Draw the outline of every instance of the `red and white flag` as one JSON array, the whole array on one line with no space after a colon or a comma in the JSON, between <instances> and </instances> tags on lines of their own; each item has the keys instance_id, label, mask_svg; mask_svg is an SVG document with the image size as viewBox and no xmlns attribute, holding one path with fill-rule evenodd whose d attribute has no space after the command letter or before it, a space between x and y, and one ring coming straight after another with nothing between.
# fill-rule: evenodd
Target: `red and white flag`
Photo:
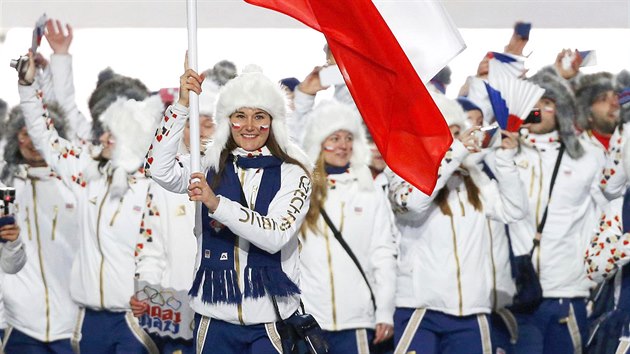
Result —
<instances>
[{"instance_id":1,"label":"red and white flag","mask_svg":"<svg viewBox=\"0 0 630 354\"><path fill-rule=\"evenodd\" d=\"M376 144L389 167L396 173L426 194L431 194L434 189L441 160L452 143L452 138L448 127L421 80L428 81L455 56L465 48L463 40L439 2L432 0L410 1L385 1L375 4L369 0L244 0L249 3L286 14L323 33L357 106Z\"/></svg>"}]
</instances>

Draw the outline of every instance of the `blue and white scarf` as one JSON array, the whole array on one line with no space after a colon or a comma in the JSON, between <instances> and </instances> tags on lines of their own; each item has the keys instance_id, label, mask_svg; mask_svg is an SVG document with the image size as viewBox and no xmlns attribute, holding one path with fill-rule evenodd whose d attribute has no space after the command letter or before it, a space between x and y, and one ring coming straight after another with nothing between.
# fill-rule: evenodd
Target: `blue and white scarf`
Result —
<instances>
[{"instance_id":1,"label":"blue and white scarf","mask_svg":"<svg viewBox=\"0 0 630 354\"><path fill-rule=\"evenodd\" d=\"M218 303L241 304L243 297L238 282L238 271L235 267L235 246L239 235L234 234L231 230L210 218L209 210L203 205L202 213L203 236L201 254L201 262L189 294L196 297L203 282L202 302L214 304ZM283 161L273 156L244 157L231 155L227 163L219 185L214 192L224 198L244 204L242 188L234 166L246 169L262 169L263 173L255 204L254 211L263 216L267 214L269 205L281 187L281 166ZM300 293L298 286L283 272L281 262L281 252L271 254L250 243L244 276L244 298L259 298L265 296L289 296ZM206 177L210 185L215 173L211 170Z\"/></svg>"}]
</instances>

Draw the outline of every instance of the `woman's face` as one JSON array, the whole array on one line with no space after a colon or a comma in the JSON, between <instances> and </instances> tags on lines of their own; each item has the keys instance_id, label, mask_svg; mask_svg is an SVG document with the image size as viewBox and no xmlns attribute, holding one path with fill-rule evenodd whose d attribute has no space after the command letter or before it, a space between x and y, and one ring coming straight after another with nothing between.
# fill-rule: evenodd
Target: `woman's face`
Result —
<instances>
[{"instance_id":1,"label":"woman's face","mask_svg":"<svg viewBox=\"0 0 630 354\"><path fill-rule=\"evenodd\" d=\"M348 165L352 156L353 148L353 134L344 130L338 130L326 138L322 144L323 157L326 164L336 167L342 167Z\"/></svg>"},{"instance_id":2,"label":"woman's face","mask_svg":"<svg viewBox=\"0 0 630 354\"><path fill-rule=\"evenodd\" d=\"M233 138L237 145L247 151L254 151L264 147L270 134L271 122L271 116L264 110L253 108L240 108L230 116L231 132Z\"/></svg>"},{"instance_id":3,"label":"woman's face","mask_svg":"<svg viewBox=\"0 0 630 354\"><path fill-rule=\"evenodd\" d=\"M101 152L101 157L109 161L112 157L114 146L115 146L115 142L114 137L112 133L106 130L100 137L99 140L103 148Z\"/></svg>"},{"instance_id":4,"label":"woman's face","mask_svg":"<svg viewBox=\"0 0 630 354\"><path fill-rule=\"evenodd\" d=\"M210 139L214 133L215 129L215 124L211 117L207 115L199 115L199 129L200 139L202 144ZM189 120L186 124L184 132L184 143L187 149L190 149L190 125Z\"/></svg>"},{"instance_id":5,"label":"woman's face","mask_svg":"<svg viewBox=\"0 0 630 354\"><path fill-rule=\"evenodd\" d=\"M38 167L47 166L43 158L39 152L35 148L28 134L26 127L23 127L18 133L18 146L20 153L28 165L34 167Z\"/></svg>"}]
</instances>

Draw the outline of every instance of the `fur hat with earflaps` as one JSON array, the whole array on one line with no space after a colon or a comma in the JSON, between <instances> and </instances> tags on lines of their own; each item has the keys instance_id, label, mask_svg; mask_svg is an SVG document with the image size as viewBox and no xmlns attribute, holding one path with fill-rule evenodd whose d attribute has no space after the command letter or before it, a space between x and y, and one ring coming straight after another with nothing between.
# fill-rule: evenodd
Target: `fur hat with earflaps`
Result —
<instances>
[{"instance_id":1,"label":"fur hat with earflaps","mask_svg":"<svg viewBox=\"0 0 630 354\"><path fill-rule=\"evenodd\" d=\"M545 71L540 71L528 80L546 90L542 97L550 100L554 102L556 106L555 118L556 118L557 127L560 138L565 145L567 153L574 159L578 159L584 154L584 150L578 139L575 127L576 108L575 99L570 89L564 81L558 76Z\"/></svg>"},{"instance_id":2,"label":"fur hat with earflaps","mask_svg":"<svg viewBox=\"0 0 630 354\"><path fill-rule=\"evenodd\" d=\"M336 101L326 101L320 103L309 115L308 123L304 142L304 147L311 163L315 164L321 152L322 144L327 137L339 130L344 130L353 134L353 149L352 156L350 160L350 168L355 171L361 188L369 190L373 189L374 185L369 167L371 156L371 152L367 141L365 129L362 123L362 120L358 112L350 106Z\"/></svg>"},{"instance_id":3,"label":"fur hat with earflaps","mask_svg":"<svg viewBox=\"0 0 630 354\"><path fill-rule=\"evenodd\" d=\"M150 93L148 89L140 80L120 75L113 72L110 67L100 72L97 86L91 95L88 101L88 107L90 111L92 119L92 139L96 142L103 133L100 117L106 109L120 97L141 101L149 97Z\"/></svg>"},{"instance_id":4,"label":"fur hat with earflaps","mask_svg":"<svg viewBox=\"0 0 630 354\"><path fill-rule=\"evenodd\" d=\"M308 168L310 164L302 149L290 141L286 124L287 104L286 95L280 85L272 81L264 75L260 66L250 65L243 69L242 74L229 81L220 89L217 99L214 117L216 127L212 143L208 144L202 160L203 167L213 168L218 171L221 152L226 146L231 133L229 117L240 108L253 108L262 109L270 115L272 120L270 132L274 137L280 148L291 157L295 159Z\"/></svg>"},{"instance_id":5,"label":"fur hat with earflaps","mask_svg":"<svg viewBox=\"0 0 630 354\"><path fill-rule=\"evenodd\" d=\"M620 111L620 124L630 122L630 74L627 70L623 70L615 76L615 89L619 97Z\"/></svg>"},{"instance_id":6,"label":"fur hat with earflaps","mask_svg":"<svg viewBox=\"0 0 630 354\"><path fill-rule=\"evenodd\" d=\"M114 102L100 115L99 120L104 128L112 134L115 141L111 159L111 164L114 169L114 175L112 185L112 195L121 197L126 191L128 186L127 181L127 175L135 172L141 167L154 135L163 114L163 104L159 95L154 95L142 101L138 101L121 97Z\"/></svg>"},{"instance_id":7,"label":"fur hat with earflaps","mask_svg":"<svg viewBox=\"0 0 630 354\"><path fill-rule=\"evenodd\" d=\"M577 118L577 125L580 129L585 130L590 128L589 118L591 113L591 106L599 95L608 91L614 91L614 78L612 74L607 72L600 72L594 74L582 75L576 83L575 94L578 113Z\"/></svg>"},{"instance_id":8,"label":"fur hat with earflaps","mask_svg":"<svg viewBox=\"0 0 630 354\"><path fill-rule=\"evenodd\" d=\"M7 185L12 185L12 180L18 170L19 165L26 163L20 151L18 137L19 132L26 126L24 113L19 105L10 110L9 116L2 127L5 134L6 142L3 158L6 163L0 174L0 180ZM65 139L67 126L65 113L61 107L55 102L49 102L47 105L47 111L48 115L52 120L55 128L59 136Z\"/></svg>"},{"instance_id":9,"label":"fur hat with earflaps","mask_svg":"<svg viewBox=\"0 0 630 354\"><path fill-rule=\"evenodd\" d=\"M451 99L447 98L444 94L431 92L431 96L434 102L442 114L448 126L458 125L462 131L463 130L466 129L467 116L462 107L456 100Z\"/></svg>"},{"instance_id":10,"label":"fur hat with earflaps","mask_svg":"<svg viewBox=\"0 0 630 354\"><path fill-rule=\"evenodd\" d=\"M213 68L207 70L203 72L204 75L218 86L223 86L230 80L237 76L237 70L236 66L233 62L226 60L221 60L214 65Z\"/></svg>"}]
</instances>

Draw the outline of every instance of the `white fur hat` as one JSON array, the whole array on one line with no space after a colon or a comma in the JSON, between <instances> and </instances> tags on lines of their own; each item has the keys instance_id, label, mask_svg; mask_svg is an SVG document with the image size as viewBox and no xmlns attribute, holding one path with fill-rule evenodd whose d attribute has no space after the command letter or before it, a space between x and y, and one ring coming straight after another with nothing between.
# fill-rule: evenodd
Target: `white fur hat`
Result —
<instances>
[{"instance_id":1,"label":"white fur hat","mask_svg":"<svg viewBox=\"0 0 630 354\"><path fill-rule=\"evenodd\" d=\"M106 129L112 133L116 141L112 155L111 163L114 168L121 168L128 173L133 173L141 167L144 159L152 140L163 113L164 108L159 95L154 95L142 101L138 101L131 99L120 97L105 110L99 119Z\"/></svg>"},{"instance_id":2,"label":"white fur hat","mask_svg":"<svg viewBox=\"0 0 630 354\"><path fill-rule=\"evenodd\" d=\"M352 133L354 137L353 148L353 153L351 161L351 166L369 165L371 156L370 150L368 146L364 127L361 122L361 117L356 111L346 104L340 103L336 101L323 101L310 113L304 142L304 147L311 163L315 163L321 151L321 145L328 136L339 130L344 130Z\"/></svg>"},{"instance_id":3,"label":"white fur hat","mask_svg":"<svg viewBox=\"0 0 630 354\"><path fill-rule=\"evenodd\" d=\"M216 103L214 118L216 127L212 143L207 146L202 162L205 167L212 167L218 171L221 152L225 147L231 132L229 121L230 115L240 108L260 108L270 114L272 119L271 132L281 149L290 156L306 166L310 165L306 156L300 148L289 140L288 129L286 125L287 103L286 95L278 83L272 81L263 74L261 68L255 65L246 66L241 75L229 81L220 89Z\"/></svg>"},{"instance_id":4,"label":"white fur hat","mask_svg":"<svg viewBox=\"0 0 630 354\"><path fill-rule=\"evenodd\" d=\"M460 104L455 100L450 99L441 93L437 93L431 92L431 95L435 103L442 114L448 126L457 125L463 130L465 127L467 116Z\"/></svg>"},{"instance_id":5,"label":"white fur hat","mask_svg":"<svg viewBox=\"0 0 630 354\"><path fill-rule=\"evenodd\" d=\"M208 116L213 117L217 97L219 90L219 86L210 79L205 79L201 85L202 89L201 95L199 95L199 114Z\"/></svg>"},{"instance_id":6,"label":"white fur hat","mask_svg":"<svg viewBox=\"0 0 630 354\"><path fill-rule=\"evenodd\" d=\"M368 168L371 157L371 152L367 142L366 133L360 116L358 112L350 106L336 101L323 101L310 113L304 142L304 147L311 162L315 163L321 152L322 144L328 136L339 130L344 130L353 134L353 151L350 163L351 168L356 172L362 186L367 187L373 186L371 175Z\"/></svg>"}]
</instances>

